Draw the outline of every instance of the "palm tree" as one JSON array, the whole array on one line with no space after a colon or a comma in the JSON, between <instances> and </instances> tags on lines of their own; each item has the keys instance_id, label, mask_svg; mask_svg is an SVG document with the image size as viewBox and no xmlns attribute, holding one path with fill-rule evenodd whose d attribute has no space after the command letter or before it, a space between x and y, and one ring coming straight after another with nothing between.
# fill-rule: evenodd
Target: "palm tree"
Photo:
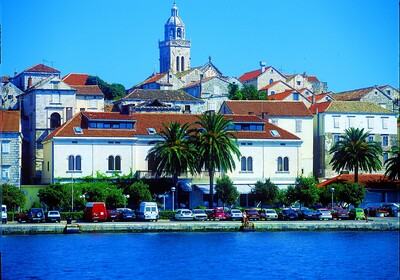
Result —
<instances>
[{"instance_id":1,"label":"palm tree","mask_svg":"<svg viewBox=\"0 0 400 280\"><path fill-rule=\"evenodd\" d=\"M390 180L399 180L400 176L400 158L399 156L400 150L398 146L394 146L392 149L391 153L393 156L385 161L384 166L385 164L386 170L385 175L387 175L388 176Z\"/></svg>"},{"instance_id":2,"label":"palm tree","mask_svg":"<svg viewBox=\"0 0 400 280\"><path fill-rule=\"evenodd\" d=\"M197 149L200 156L199 159L199 169L203 167L208 171L210 184L210 190L209 207L213 207L214 177L215 171L228 170L232 171L235 167L235 161L233 155L236 155L239 160L240 154L241 156L235 135L228 129L232 128L232 123L230 119L226 119L223 115L218 115L214 113L203 113L193 124L200 126L196 135Z\"/></svg>"},{"instance_id":3,"label":"palm tree","mask_svg":"<svg viewBox=\"0 0 400 280\"><path fill-rule=\"evenodd\" d=\"M156 143L156 145L150 149L146 158L153 157L155 162L157 163L156 168L156 174L160 175L164 172L172 175L173 186L176 186L178 182L178 178L182 173L186 173L188 171L193 174L195 171L197 156L195 146L188 135L189 124L187 123L181 126L180 122L170 122L168 126L164 124L159 134L160 136L164 138L164 141ZM178 190L175 195L178 195ZM177 204L178 200L176 200Z\"/></svg>"},{"instance_id":4,"label":"palm tree","mask_svg":"<svg viewBox=\"0 0 400 280\"><path fill-rule=\"evenodd\" d=\"M359 169L370 172L380 170L382 166L382 164L378 156L382 156L382 148L379 142L367 142L369 132L364 133L364 129L349 128L345 130L345 135L341 135L339 141L330 149L329 153L333 154L333 157L330 162L334 171L339 172L344 169L350 170L350 171L354 170L354 182L358 183L358 177Z\"/></svg>"}]
</instances>

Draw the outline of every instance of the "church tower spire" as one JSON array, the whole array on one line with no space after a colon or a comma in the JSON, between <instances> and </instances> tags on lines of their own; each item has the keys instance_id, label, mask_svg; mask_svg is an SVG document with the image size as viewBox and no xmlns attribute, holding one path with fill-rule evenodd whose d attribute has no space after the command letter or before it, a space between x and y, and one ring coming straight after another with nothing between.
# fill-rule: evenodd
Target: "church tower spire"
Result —
<instances>
[{"instance_id":1,"label":"church tower spire","mask_svg":"<svg viewBox=\"0 0 400 280\"><path fill-rule=\"evenodd\" d=\"M190 69L190 52L191 42L185 39L186 35L186 29L185 25L182 20L178 15L178 8L175 1L171 10L171 16L167 21L164 26L164 41L159 41L160 57L160 73L170 71L175 74Z\"/></svg>"}]
</instances>

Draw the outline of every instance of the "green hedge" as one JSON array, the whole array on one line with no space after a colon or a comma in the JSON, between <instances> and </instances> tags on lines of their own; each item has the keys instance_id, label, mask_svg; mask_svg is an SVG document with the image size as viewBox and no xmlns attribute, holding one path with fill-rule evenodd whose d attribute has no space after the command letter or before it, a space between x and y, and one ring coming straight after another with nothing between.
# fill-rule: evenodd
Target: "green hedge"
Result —
<instances>
[{"instance_id":1,"label":"green hedge","mask_svg":"<svg viewBox=\"0 0 400 280\"><path fill-rule=\"evenodd\" d=\"M162 210L164 211L159 211L159 219L163 219L168 220L174 219L175 211L167 210Z\"/></svg>"}]
</instances>

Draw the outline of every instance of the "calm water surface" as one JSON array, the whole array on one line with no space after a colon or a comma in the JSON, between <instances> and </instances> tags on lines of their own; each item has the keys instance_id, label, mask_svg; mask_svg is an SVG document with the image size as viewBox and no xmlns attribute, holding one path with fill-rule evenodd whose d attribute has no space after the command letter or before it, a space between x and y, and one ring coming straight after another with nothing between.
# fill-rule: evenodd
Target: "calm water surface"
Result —
<instances>
[{"instance_id":1,"label":"calm water surface","mask_svg":"<svg viewBox=\"0 0 400 280\"><path fill-rule=\"evenodd\" d=\"M164 280L197 279L341 279L399 279L399 232L272 232L238 233L164 233L45 235L2 236L2 269L3 279L160 279Z\"/></svg>"}]
</instances>

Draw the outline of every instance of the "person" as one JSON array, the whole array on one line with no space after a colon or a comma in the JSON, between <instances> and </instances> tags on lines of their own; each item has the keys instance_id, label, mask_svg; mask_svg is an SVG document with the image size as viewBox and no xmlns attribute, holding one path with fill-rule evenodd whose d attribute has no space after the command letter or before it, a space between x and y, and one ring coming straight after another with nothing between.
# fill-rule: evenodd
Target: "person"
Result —
<instances>
[{"instance_id":1,"label":"person","mask_svg":"<svg viewBox=\"0 0 400 280\"><path fill-rule=\"evenodd\" d=\"M244 226L248 226L248 222L249 223L247 215L245 211L243 213L243 222Z\"/></svg>"},{"instance_id":2,"label":"person","mask_svg":"<svg viewBox=\"0 0 400 280\"><path fill-rule=\"evenodd\" d=\"M367 224L369 222L368 217L368 210L366 207L364 210L364 214L366 221Z\"/></svg>"}]
</instances>

